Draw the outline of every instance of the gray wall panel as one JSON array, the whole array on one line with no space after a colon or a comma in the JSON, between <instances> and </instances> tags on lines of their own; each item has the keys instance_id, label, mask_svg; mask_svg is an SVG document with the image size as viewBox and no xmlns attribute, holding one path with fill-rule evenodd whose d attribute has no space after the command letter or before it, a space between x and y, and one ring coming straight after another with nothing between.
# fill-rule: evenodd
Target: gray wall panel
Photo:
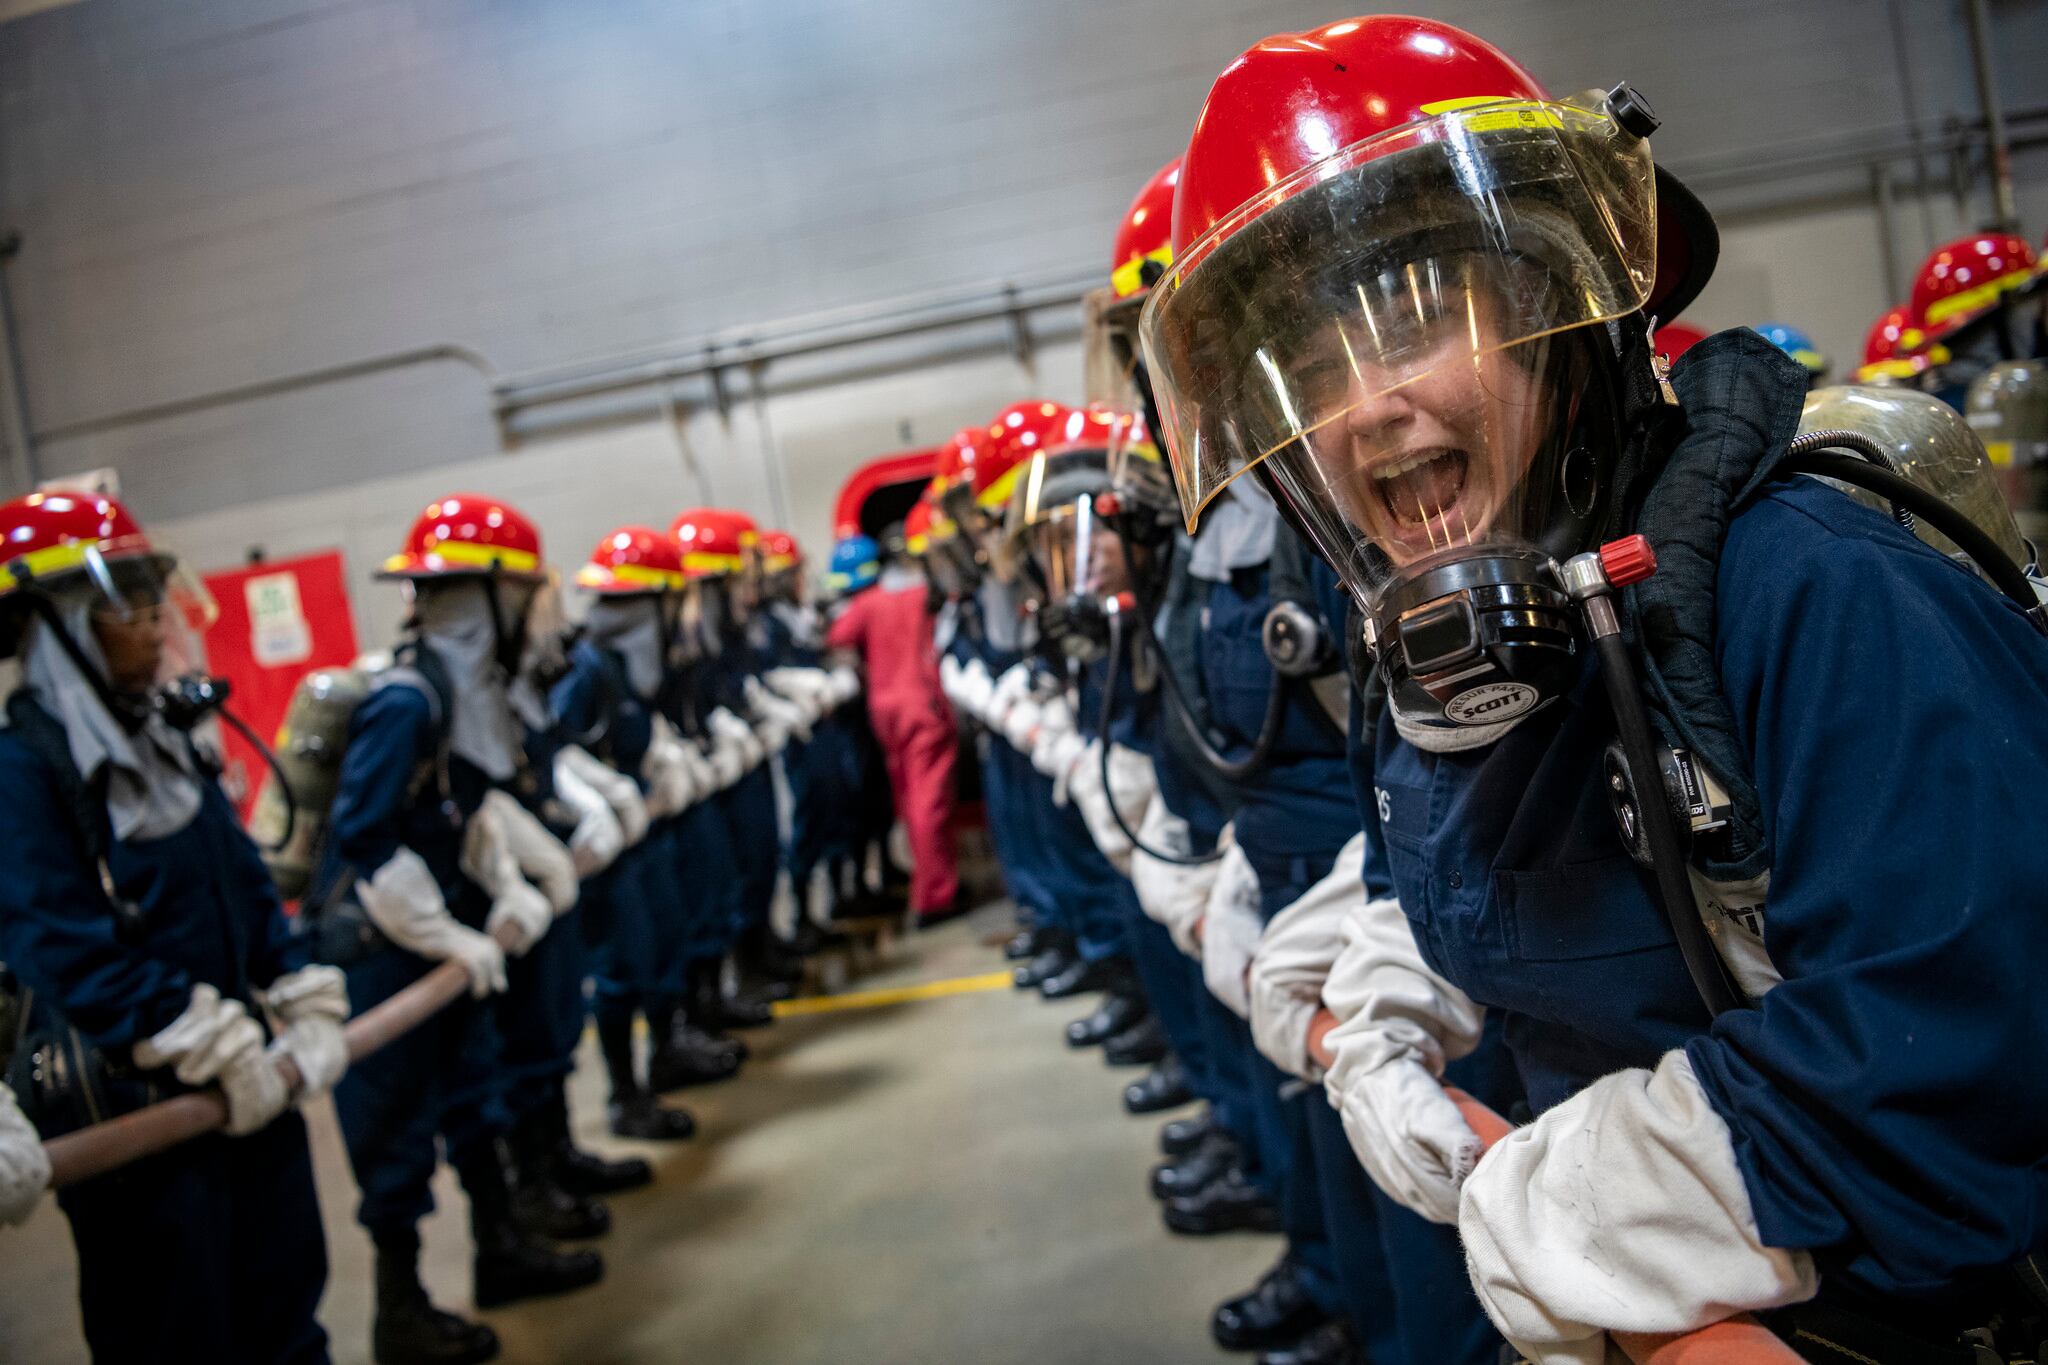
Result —
<instances>
[{"instance_id":1,"label":"gray wall panel","mask_svg":"<svg viewBox=\"0 0 2048 1365\"><path fill-rule=\"evenodd\" d=\"M1092 267L1105 258L1114 217L1141 180L1182 141L1214 71L1260 34L1334 17L1306 0L1024 0L747 3L731 0L89 0L0 26L0 223L21 228L27 245L10 269L34 418L44 426L427 342L464 341L512 373L919 290ZM1628 76L1644 87L1667 120L1658 151L1671 163L1739 160L1849 132L1898 130L1901 116L1886 8L1873 0L1707 0L1694 4L1567 0L1445 0L1425 7L1508 45L1560 93ZM497 447L474 376L441 368L100 438L51 442L42 457L50 472L116 462L145 513L178 517L491 454ZM1914 0L1905 6L1917 97L1926 123L1975 112L1957 2ZM1844 352L1886 300L1869 294L1871 215L1854 208L1849 261L1828 262L1820 233L1783 234L1823 258L1795 262L1802 279L1836 269L1854 291L1816 324ZM2028 103L2048 54L2048 3L1994 4L2007 99ZM923 392L888 386L895 411L881 425L970 404L935 378ZM1738 225L1768 233L1801 187L1780 184ZM1771 295L1755 270L1729 282L1728 301ZM803 396L806 427L827 400Z\"/></svg>"}]
</instances>

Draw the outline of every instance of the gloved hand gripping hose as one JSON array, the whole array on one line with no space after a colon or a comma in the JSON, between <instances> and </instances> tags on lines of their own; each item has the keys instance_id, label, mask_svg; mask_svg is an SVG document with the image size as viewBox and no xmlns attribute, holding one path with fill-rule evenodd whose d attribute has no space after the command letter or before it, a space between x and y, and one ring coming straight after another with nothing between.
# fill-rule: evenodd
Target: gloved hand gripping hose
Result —
<instances>
[{"instance_id":1,"label":"gloved hand gripping hose","mask_svg":"<svg viewBox=\"0 0 2048 1365\"><path fill-rule=\"evenodd\" d=\"M1129 839L1136 850L1160 862L1182 866L1201 866L1220 861L1226 852L1220 848L1200 856L1185 856L1166 853L1143 842L1117 807L1110 776L1110 729L1123 648L1123 613L1114 613L1109 616L1110 650L1105 672L1104 694L1098 722L1100 772L1105 802L1118 829ZM1162 661L1162 673L1169 671ZM1268 729L1277 729L1269 720Z\"/></svg>"}]
</instances>

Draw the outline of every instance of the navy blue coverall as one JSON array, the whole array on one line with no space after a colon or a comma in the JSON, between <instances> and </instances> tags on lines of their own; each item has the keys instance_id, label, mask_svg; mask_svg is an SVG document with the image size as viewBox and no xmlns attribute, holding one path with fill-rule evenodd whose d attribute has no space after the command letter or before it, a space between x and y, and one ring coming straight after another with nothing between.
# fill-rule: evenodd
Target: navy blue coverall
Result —
<instances>
[{"instance_id":1,"label":"navy blue coverall","mask_svg":"<svg viewBox=\"0 0 2048 1365\"><path fill-rule=\"evenodd\" d=\"M0 882L0 955L33 993L42 1023L52 1010L111 1061L125 1063L134 1044L158 1032L186 1010L194 984L208 983L262 1017L253 993L305 962L304 947L292 939L267 870L217 785L202 779L202 804L191 822L174 834L148 841L116 842L102 826L105 865L118 895L140 912L133 930L121 930L84 832L75 827L65 779L12 728L0 731L0 842L9 864ZM244 1137L206 1136L63 1191L59 1197L76 1240L84 1331L97 1362L323 1362L327 1340L315 1317L328 1269L304 1122L290 1109L262 1130ZM139 1091L140 1085L115 1085L109 1094ZM24 1093L23 1102L35 1115L37 1096ZM11 706L35 705L22 693Z\"/></svg>"}]
</instances>

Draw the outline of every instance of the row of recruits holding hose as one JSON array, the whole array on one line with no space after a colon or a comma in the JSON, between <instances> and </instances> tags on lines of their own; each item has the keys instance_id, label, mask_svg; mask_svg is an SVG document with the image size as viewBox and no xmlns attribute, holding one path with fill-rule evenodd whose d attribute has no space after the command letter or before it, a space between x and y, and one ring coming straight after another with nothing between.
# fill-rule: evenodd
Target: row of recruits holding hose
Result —
<instances>
[{"instance_id":1,"label":"row of recruits holding hose","mask_svg":"<svg viewBox=\"0 0 2048 1365\"><path fill-rule=\"evenodd\" d=\"M38 1143L199 1086L220 1087L228 1127L60 1192L78 1250L82 1319L95 1361L324 1361L325 1244L299 1105L331 1090L377 1260L373 1355L387 1365L490 1360L500 1349L491 1328L434 1308L418 1278L418 1220L434 1207L429 1180L445 1156L469 1197L477 1305L487 1308L589 1285L603 1274L597 1252L556 1245L603 1235L611 1221L601 1196L652 1180L646 1161L606 1161L572 1143L565 1087L591 995L611 1084L612 1130L641 1140L687 1139L693 1120L655 1093L734 1074L746 1052L725 1027L767 1021L763 1002L725 991L723 974L768 976L821 932L805 910L790 942L769 929L769 903L803 822L778 817L775 788L805 793L806 751L859 689L857 677L820 668L815 618L802 601L795 543L720 508L685 512L666 534L629 525L606 535L574 577L590 608L580 630L567 627L534 523L504 501L463 493L430 504L380 574L401 584L411 611L393 655L309 677L292 703L280 772L297 774L298 807L261 852L220 790L204 706L191 704L205 599L112 498L49 492L0 506L0 624L21 676L0 735L0 841L13 871L0 892L0 952L14 987L11 1092L0 1105L0 1187L10 1221L27 1215L49 1174ZM467 996L351 1067L342 1025L447 961L461 964ZM632 1052L636 1013L654 1033L644 1077ZM281 780L258 803L259 830L278 806ZM291 1094L274 1060L282 1053L302 1079Z\"/></svg>"},{"instance_id":2,"label":"row of recruits holding hose","mask_svg":"<svg viewBox=\"0 0 2048 1365\"><path fill-rule=\"evenodd\" d=\"M1029 754L1182 952L1198 954L1208 997L1241 1008L1264 1069L1229 1087L1229 1045L1198 1026L1128 920L1122 938L1148 1008L1243 1165L1255 1159L1290 1252L1276 1272L1317 1327L1269 1359L1491 1359L1490 1331L1534 1362L1602 1362L1628 1334L1687 1334L1746 1312L1801 1359L1891 1362L2033 1361L2048 1341L2048 1162L2048 1010L2032 978L2048 941L2037 795L2048 761L2048 618L2035 559L1970 428L1933 397L1901 388L1810 389L1810 367L1748 328L1704 337L1673 363L1651 339L1709 280L1718 250L1713 218L1650 154L1655 115L1632 87L1555 100L1509 56L1468 32L1421 19L1369 16L1260 42L1225 69L1174 168L1167 238L1117 255L1117 293L1143 301L1108 313L1192 534L1161 535L1148 462L1133 417L1063 413L1014 487L1006 541L963 533L932 579L961 600L1035 599L1036 673L948 668L955 702ZM1471 1090L1522 1125L1485 1149L1444 1086ZM1326 1098L1350 1160L1329 1160L1329 1114L1260 1122L1295 1092L1278 1073ZM1263 602L1270 672L1233 668L1233 639Z\"/></svg>"}]
</instances>

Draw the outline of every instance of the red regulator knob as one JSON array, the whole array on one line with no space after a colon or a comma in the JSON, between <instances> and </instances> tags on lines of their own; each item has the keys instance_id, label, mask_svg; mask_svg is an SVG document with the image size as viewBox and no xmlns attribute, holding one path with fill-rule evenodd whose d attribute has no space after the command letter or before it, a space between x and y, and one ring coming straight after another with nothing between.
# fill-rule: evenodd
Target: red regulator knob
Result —
<instances>
[{"instance_id":1,"label":"red regulator knob","mask_svg":"<svg viewBox=\"0 0 2048 1365\"><path fill-rule=\"evenodd\" d=\"M1618 589L1648 578L1658 570L1656 556L1646 536L1634 534L1603 544L1597 552L1602 569L1612 586Z\"/></svg>"}]
</instances>

